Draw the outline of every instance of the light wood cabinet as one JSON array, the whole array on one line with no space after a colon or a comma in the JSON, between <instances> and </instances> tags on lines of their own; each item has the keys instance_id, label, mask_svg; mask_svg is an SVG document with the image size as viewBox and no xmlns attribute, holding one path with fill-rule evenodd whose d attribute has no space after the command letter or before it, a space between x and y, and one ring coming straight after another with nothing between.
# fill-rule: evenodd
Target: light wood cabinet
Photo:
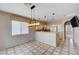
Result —
<instances>
[{"instance_id":1,"label":"light wood cabinet","mask_svg":"<svg viewBox=\"0 0 79 59\"><path fill-rule=\"evenodd\" d=\"M63 41L64 41L63 38L63 33L59 32L57 32L56 35L56 45L57 47L62 45Z\"/></svg>"}]
</instances>

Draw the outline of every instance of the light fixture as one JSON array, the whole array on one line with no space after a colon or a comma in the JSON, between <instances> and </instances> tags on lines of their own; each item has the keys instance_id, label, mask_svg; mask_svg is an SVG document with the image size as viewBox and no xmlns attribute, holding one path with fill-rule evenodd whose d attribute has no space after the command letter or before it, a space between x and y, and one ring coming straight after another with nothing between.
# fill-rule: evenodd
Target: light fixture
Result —
<instances>
[{"instance_id":1,"label":"light fixture","mask_svg":"<svg viewBox=\"0 0 79 59\"><path fill-rule=\"evenodd\" d=\"M34 5L29 8L32 10L35 8L35 5Z\"/></svg>"},{"instance_id":2,"label":"light fixture","mask_svg":"<svg viewBox=\"0 0 79 59\"><path fill-rule=\"evenodd\" d=\"M35 7L35 5L33 5L30 7L31 11L31 18L33 21L33 15L32 17L33 10Z\"/></svg>"},{"instance_id":3,"label":"light fixture","mask_svg":"<svg viewBox=\"0 0 79 59\"><path fill-rule=\"evenodd\" d=\"M45 21L47 17L45 15L44 17Z\"/></svg>"},{"instance_id":4,"label":"light fixture","mask_svg":"<svg viewBox=\"0 0 79 59\"><path fill-rule=\"evenodd\" d=\"M29 24L29 26L36 26L40 25L40 22L36 22L38 23Z\"/></svg>"},{"instance_id":5,"label":"light fixture","mask_svg":"<svg viewBox=\"0 0 79 59\"><path fill-rule=\"evenodd\" d=\"M36 21L35 19L35 23L30 23L29 26L36 26L40 25L40 22L36 22ZM31 11L31 18L33 22L33 16L32 15L33 11L32 13L33 9L37 6L33 5L30 7Z\"/></svg>"},{"instance_id":6,"label":"light fixture","mask_svg":"<svg viewBox=\"0 0 79 59\"><path fill-rule=\"evenodd\" d=\"M52 15L55 15L55 13L52 13Z\"/></svg>"},{"instance_id":7,"label":"light fixture","mask_svg":"<svg viewBox=\"0 0 79 59\"><path fill-rule=\"evenodd\" d=\"M33 4L30 3L23 3L28 7L29 7Z\"/></svg>"},{"instance_id":8,"label":"light fixture","mask_svg":"<svg viewBox=\"0 0 79 59\"><path fill-rule=\"evenodd\" d=\"M55 19L55 13L54 12L52 13L53 19L54 21Z\"/></svg>"},{"instance_id":9,"label":"light fixture","mask_svg":"<svg viewBox=\"0 0 79 59\"><path fill-rule=\"evenodd\" d=\"M31 4L31 3L25 3L25 5L30 7L30 10L31 10L31 20L30 23L28 24L28 26L37 26L37 25L40 25L40 22L38 22L35 20L35 21L33 20L33 11L36 6ZM34 22L33 22L34 21Z\"/></svg>"}]
</instances>

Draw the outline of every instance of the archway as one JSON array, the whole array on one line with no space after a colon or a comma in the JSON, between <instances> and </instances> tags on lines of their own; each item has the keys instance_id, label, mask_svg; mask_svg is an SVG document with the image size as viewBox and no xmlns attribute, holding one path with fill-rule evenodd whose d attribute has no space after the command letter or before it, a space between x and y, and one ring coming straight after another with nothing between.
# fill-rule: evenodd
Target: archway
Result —
<instances>
[{"instance_id":1,"label":"archway","mask_svg":"<svg viewBox=\"0 0 79 59\"><path fill-rule=\"evenodd\" d=\"M67 25L71 26L71 25L70 21L66 21L64 24L64 39L65 41L67 34L66 36L67 32Z\"/></svg>"}]
</instances>

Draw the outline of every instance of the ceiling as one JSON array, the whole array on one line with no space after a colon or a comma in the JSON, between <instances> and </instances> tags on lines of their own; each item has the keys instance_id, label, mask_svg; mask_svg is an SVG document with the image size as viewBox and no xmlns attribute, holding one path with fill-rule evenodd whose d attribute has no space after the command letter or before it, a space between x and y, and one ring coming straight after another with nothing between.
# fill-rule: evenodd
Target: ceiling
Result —
<instances>
[{"instance_id":1,"label":"ceiling","mask_svg":"<svg viewBox=\"0 0 79 59\"><path fill-rule=\"evenodd\" d=\"M33 5L37 6L32 10L32 14L33 16L32 17L37 20L45 21L49 22L50 21L55 21L53 20L58 21L59 20L60 21L64 19L65 17L69 17L76 14L78 15L79 11L79 4L77 3L33 3L30 5L27 3L23 4L25 3L0 3L0 10L3 11L15 14L26 17L31 18L31 12L30 7Z\"/></svg>"}]
</instances>

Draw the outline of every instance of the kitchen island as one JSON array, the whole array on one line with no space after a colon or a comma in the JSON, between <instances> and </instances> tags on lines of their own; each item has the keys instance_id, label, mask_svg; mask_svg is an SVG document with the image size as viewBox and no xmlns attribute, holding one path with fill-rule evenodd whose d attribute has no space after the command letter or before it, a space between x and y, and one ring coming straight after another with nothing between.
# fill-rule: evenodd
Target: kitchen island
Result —
<instances>
[{"instance_id":1,"label":"kitchen island","mask_svg":"<svg viewBox=\"0 0 79 59\"><path fill-rule=\"evenodd\" d=\"M52 32L48 31L49 32L43 31L36 31L35 36L36 36L36 40L40 41L40 42L48 44L48 45L56 47L56 32Z\"/></svg>"}]
</instances>

